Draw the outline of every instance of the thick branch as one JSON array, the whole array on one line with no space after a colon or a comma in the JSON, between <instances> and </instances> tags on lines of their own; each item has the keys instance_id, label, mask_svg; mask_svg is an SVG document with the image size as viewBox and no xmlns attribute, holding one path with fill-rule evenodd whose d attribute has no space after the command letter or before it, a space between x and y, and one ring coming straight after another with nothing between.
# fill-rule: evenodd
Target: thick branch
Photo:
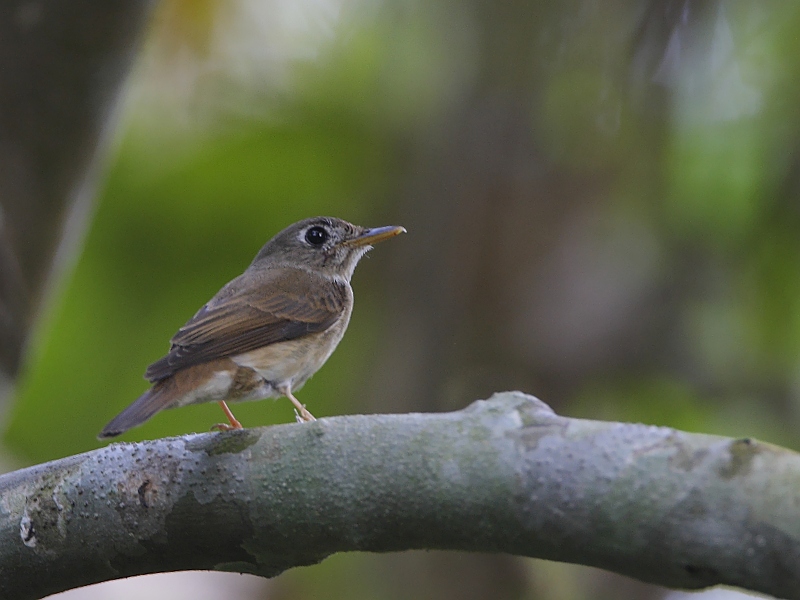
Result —
<instances>
[{"instance_id":1,"label":"thick branch","mask_svg":"<svg viewBox=\"0 0 800 600\"><path fill-rule=\"evenodd\" d=\"M118 445L0 476L0 598L21 600L128 575L187 569L219 569L273 576L292 566L314 564L336 551L361 550L381 552L419 548L501 552L593 565L670 587L699 588L723 582L785 598L800 598L800 454L751 440L736 440L639 425L588 421L557 416L539 400L519 393L504 393L455 413L335 417L314 422Z\"/></svg>"}]
</instances>

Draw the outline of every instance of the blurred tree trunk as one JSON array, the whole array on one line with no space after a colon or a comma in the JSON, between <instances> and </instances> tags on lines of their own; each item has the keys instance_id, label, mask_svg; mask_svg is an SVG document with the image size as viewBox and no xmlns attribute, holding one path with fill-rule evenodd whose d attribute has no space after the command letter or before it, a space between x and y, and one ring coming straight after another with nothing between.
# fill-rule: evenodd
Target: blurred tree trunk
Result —
<instances>
[{"instance_id":1,"label":"blurred tree trunk","mask_svg":"<svg viewBox=\"0 0 800 600\"><path fill-rule=\"evenodd\" d=\"M656 253L646 230L607 220L610 198L623 175L648 169L647 188L635 191L656 205L661 194L659 153L663 151L670 92L669 82L655 80L660 69L681 67L668 52L671 37L704 28L716 2L648 2L636 13L628 3L474 1L450 7L450 13L467 14L477 49L471 86L457 95L442 125L399 143L398 221L408 226L413 257L388 274L392 339L386 346L364 397L379 399L382 405L364 409L388 411L453 410L467 397L483 397L499 387L535 391L561 407L592 376L664 361L678 306L674 271L654 276ZM475 597L520 598L528 570L514 557L497 558L489 570L483 556L453 557L427 553L422 556L385 557L386 571L428 565L422 575L438 598L460 598L459 584L467 582ZM600 575L590 586L594 598L647 598L661 595L660 589L610 575ZM561 85L587 85L586 106L572 111L573 119L563 131L549 131L553 118L542 118L541 111L556 109ZM640 273L618 273L620 253L642 256ZM629 119L642 129L638 134L620 130L620 119ZM627 143L636 151L621 152ZM620 165L623 156L635 162ZM499 584L496 571L505 573Z\"/></svg>"},{"instance_id":2,"label":"blurred tree trunk","mask_svg":"<svg viewBox=\"0 0 800 600\"><path fill-rule=\"evenodd\" d=\"M57 264L74 259L91 210L97 150L112 128L109 124L121 87L129 71L151 2L144 0L105 3L88 0L50 0L46 2L15 0L0 4L0 196L0 370L12 378L17 374L35 315Z\"/></svg>"}]
</instances>

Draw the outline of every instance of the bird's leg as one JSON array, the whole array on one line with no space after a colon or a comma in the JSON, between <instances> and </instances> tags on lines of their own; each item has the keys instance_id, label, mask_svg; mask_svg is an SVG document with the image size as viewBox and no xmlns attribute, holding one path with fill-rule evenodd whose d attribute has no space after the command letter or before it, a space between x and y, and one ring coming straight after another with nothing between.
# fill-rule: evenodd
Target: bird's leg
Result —
<instances>
[{"instance_id":1,"label":"bird's leg","mask_svg":"<svg viewBox=\"0 0 800 600\"><path fill-rule=\"evenodd\" d=\"M242 424L237 420L228 406L225 401L218 401L218 403L224 412L229 421L230 425L222 423L215 424L211 428L212 430L227 431L243 428Z\"/></svg>"},{"instance_id":2,"label":"bird's leg","mask_svg":"<svg viewBox=\"0 0 800 600\"><path fill-rule=\"evenodd\" d=\"M284 395L293 403L296 409L295 412L299 422L309 422L316 421L316 418L295 398L290 389L286 388L288 389L283 390Z\"/></svg>"}]
</instances>

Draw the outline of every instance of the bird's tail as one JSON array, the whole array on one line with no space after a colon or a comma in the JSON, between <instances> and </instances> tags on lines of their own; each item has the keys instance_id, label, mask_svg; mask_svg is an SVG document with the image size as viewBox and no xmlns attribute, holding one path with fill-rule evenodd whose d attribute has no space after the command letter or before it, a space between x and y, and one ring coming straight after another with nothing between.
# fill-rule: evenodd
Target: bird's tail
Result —
<instances>
[{"instance_id":1,"label":"bird's tail","mask_svg":"<svg viewBox=\"0 0 800 600\"><path fill-rule=\"evenodd\" d=\"M98 435L98 440L117 436L134 427L143 423L159 411L172 405L174 398L169 389L163 382L158 382L108 423Z\"/></svg>"}]
</instances>

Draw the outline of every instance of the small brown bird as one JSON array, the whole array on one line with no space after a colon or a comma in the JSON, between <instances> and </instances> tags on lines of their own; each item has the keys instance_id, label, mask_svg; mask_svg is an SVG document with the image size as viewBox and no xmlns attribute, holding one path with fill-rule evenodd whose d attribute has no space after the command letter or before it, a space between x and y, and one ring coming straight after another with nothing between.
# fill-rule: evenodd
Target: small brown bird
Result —
<instances>
[{"instance_id":1,"label":"small brown bird","mask_svg":"<svg viewBox=\"0 0 800 600\"><path fill-rule=\"evenodd\" d=\"M225 402L288 397L296 408L298 420L313 421L314 417L293 395L324 363L341 340L349 322L353 304L353 294L350 281L358 261L375 243L405 232L404 227L392 226L368 229L332 217L317 217L304 220L289 226L264 245L245 272L227 284L174 335L168 354L148 367L145 377L154 385L107 425L98 436L102 439L116 436L144 422L162 409L217 400L231 424L216 426L222 429L242 428Z\"/></svg>"}]
</instances>

